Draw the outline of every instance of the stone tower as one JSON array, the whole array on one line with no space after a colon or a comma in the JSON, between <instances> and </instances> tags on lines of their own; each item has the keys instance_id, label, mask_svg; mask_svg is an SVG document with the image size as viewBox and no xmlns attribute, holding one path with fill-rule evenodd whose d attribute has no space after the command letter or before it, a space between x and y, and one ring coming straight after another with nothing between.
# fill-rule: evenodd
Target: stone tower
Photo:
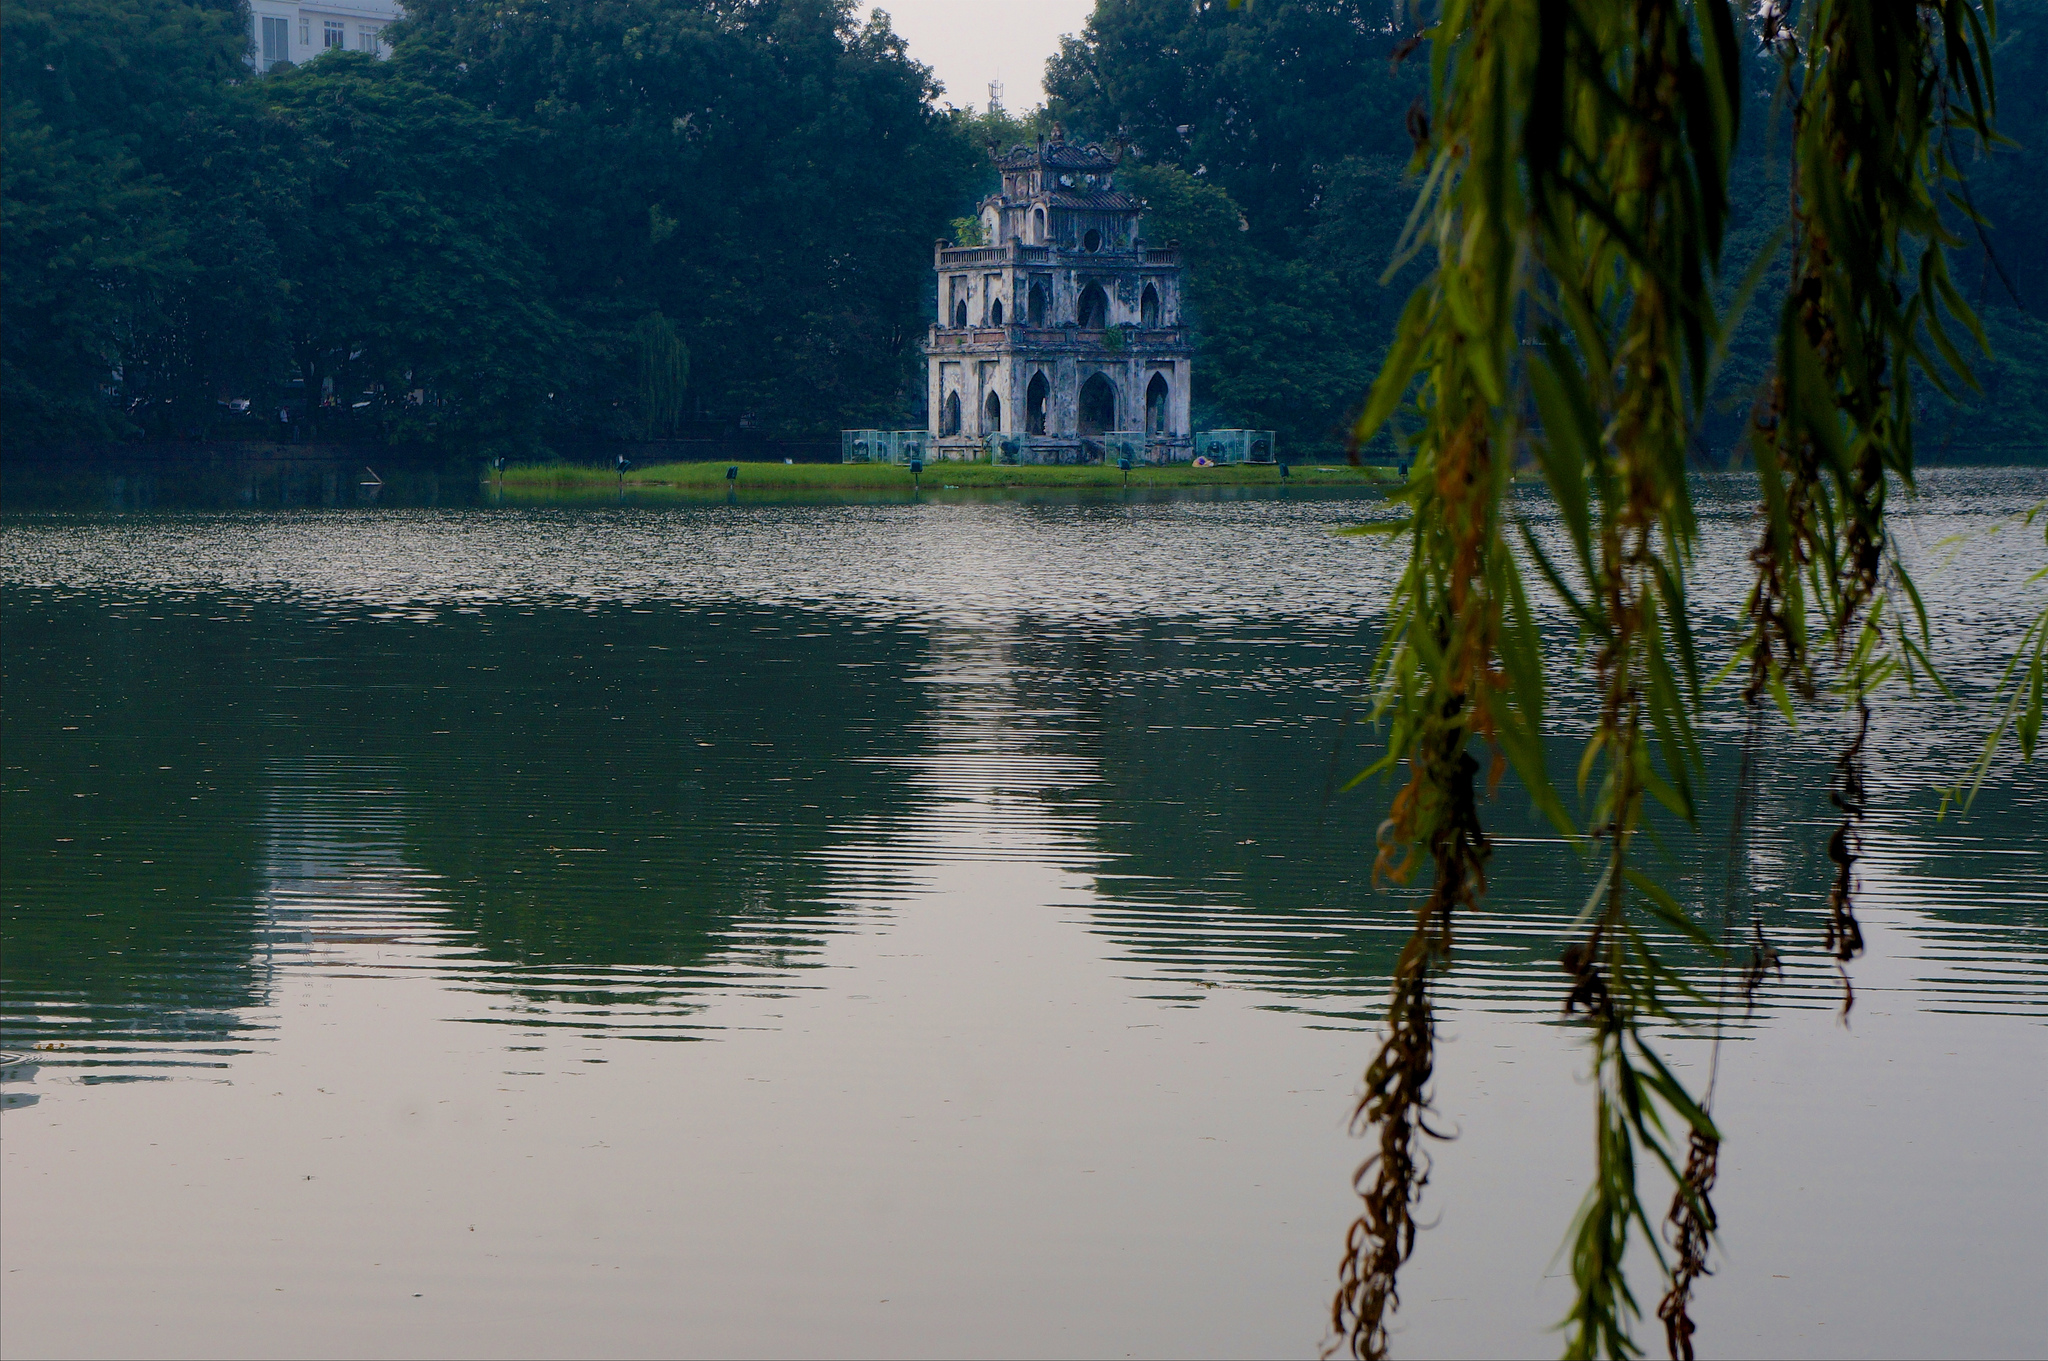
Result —
<instances>
[{"instance_id":1,"label":"stone tower","mask_svg":"<svg viewBox=\"0 0 2048 1361\"><path fill-rule=\"evenodd\" d=\"M979 206L979 221L987 245L960 247L941 242L935 252L938 317L927 338L929 427L934 458L987 458L992 435L1022 463L1075 463L1104 458L1110 434L1124 435L1148 462L1183 461L1193 456L1189 411L1192 345L1183 320L1182 277L1178 250L1149 248L1138 234L1143 202L1114 188L1117 160L1097 145L1068 144L1056 129L1051 141L995 155L1002 188Z\"/></svg>"}]
</instances>

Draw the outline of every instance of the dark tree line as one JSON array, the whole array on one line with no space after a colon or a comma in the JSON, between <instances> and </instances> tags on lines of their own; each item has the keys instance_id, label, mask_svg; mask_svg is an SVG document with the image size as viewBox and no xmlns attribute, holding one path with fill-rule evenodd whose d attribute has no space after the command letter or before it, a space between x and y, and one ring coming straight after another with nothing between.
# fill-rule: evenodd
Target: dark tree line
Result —
<instances>
[{"instance_id":1,"label":"dark tree line","mask_svg":"<svg viewBox=\"0 0 2048 1361\"><path fill-rule=\"evenodd\" d=\"M281 404L315 432L521 452L572 439L665 435L692 418L794 433L903 417L913 397L931 248L971 191L981 154L883 19L857 26L850 0L587 0L512 10L463 0L418 0L394 29L391 60L343 52L258 79L247 65L248 10L218 0L20 0L5 7L4 421L8 442L218 433L223 420L275 420Z\"/></svg>"},{"instance_id":2,"label":"dark tree line","mask_svg":"<svg viewBox=\"0 0 2048 1361\"><path fill-rule=\"evenodd\" d=\"M1274 427L1293 448L1337 448L1376 371L1413 277L1381 286L1414 199L1410 108L1426 89L1428 46L1410 49L1414 8L1385 0L1262 0L1234 9L1221 0L1099 0L1088 24L1049 64L1051 111L1075 136L1124 139L1137 163L1122 179L1149 199L1148 238L1179 238L1189 253L1199 332L1195 398L1197 423ZM2002 0L1997 61L2000 128L2016 145L1973 166L1968 195L1988 221L1989 256L1960 211L1954 275L1972 284L1995 358L1977 365L1985 393L1963 398L1964 411L1939 420L1946 402L1930 391L1929 455L2048 450L2048 101L2048 5L2039 0ZM1726 286L1731 295L1782 214L1786 181L1779 63L1752 43L1745 70L1750 95L1733 189L1737 196ZM1736 444L1771 351L1775 316L1757 307L1736 328L1705 425L1702 457L1723 459Z\"/></svg>"},{"instance_id":3,"label":"dark tree line","mask_svg":"<svg viewBox=\"0 0 2048 1361\"><path fill-rule=\"evenodd\" d=\"M1148 199L1147 238L1179 240L1187 253L1199 334L1194 396L1196 425L1271 427L1296 452L1341 448L1344 428L1377 368L1407 288L1380 286L1415 195L1403 174L1412 152L1406 113L1427 82L1420 67L1389 62L1404 34L1386 0L1275 0L1243 7L1169 0L1100 0L1088 24L1049 64L1047 86L1054 115L1090 136L1124 138L1131 160L1121 182Z\"/></svg>"},{"instance_id":4,"label":"dark tree line","mask_svg":"<svg viewBox=\"0 0 2048 1361\"><path fill-rule=\"evenodd\" d=\"M1199 323L1197 423L1275 428L1294 451L1335 451L1384 351L1410 280L1381 285L1412 203L1410 109L1426 85L1425 50L1397 61L1412 28L1388 0L1106 0L1048 66L1049 108L1022 117L954 112L884 19L857 25L851 0L571 0L531 7L416 0L386 62L346 51L258 79L247 63L249 13L232 0L12 0L0 14L5 103L4 246L0 256L0 429L8 443L277 431L287 406L301 435L383 439L512 452L745 423L782 435L919 420L918 344L928 320L930 249L994 184L984 150L1050 130L1127 145L1123 183L1148 199L1147 238L1182 242ZM2048 445L2048 2L2001 4L2000 127L2019 145L1974 167L1970 195L1990 223L1988 255L1960 214L1955 276L1972 286L1996 355L1957 419L1938 424L1950 452ZM1766 241L1785 177L1772 137L1776 63L1753 54L1728 288ZM1755 312L1732 338L1703 454L1732 448L1771 349L1770 318Z\"/></svg>"}]
</instances>

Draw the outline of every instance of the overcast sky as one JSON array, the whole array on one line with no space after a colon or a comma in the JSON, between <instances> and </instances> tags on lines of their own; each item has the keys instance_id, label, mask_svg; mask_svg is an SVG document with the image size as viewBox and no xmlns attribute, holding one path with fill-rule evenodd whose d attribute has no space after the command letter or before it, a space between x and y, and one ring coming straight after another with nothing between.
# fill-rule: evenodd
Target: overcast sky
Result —
<instances>
[{"instance_id":1,"label":"overcast sky","mask_svg":"<svg viewBox=\"0 0 2048 1361\"><path fill-rule=\"evenodd\" d=\"M980 108L988 102L988 82L1001 79L1005 86L1004 106L1019 112L1043 102L1042 80L1046 60L1057 51L1060 35L1079 32L1093 8L1093 0L883 0L865 7L888 12L895 31L906 39L912 58L932 67L947 90L940 102Z\"/></svg>"}]
</instances>

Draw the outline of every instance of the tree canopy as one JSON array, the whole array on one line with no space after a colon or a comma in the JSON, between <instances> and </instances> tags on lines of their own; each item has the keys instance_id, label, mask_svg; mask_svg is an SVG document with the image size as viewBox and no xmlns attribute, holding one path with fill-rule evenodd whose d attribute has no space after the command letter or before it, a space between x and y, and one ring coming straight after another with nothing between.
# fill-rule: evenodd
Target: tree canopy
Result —
<instances>
[{"instance_id":1,"label":"tree canopy","mask_svg":"<svg viewBox=\"0 0 2048 1361\"><path fill-rule=\"evenodd\" d=\"M1383 284L1419 186L1406 172L1418 136L1427 136L1425 61L1396 59L1427 14L1408 22L1404 8L1371 0L1266 0L1234 8L1222 0L1100 0L1086 26L1048 65L1049 110L1077 137L1124 140L1133 161L1122 180L1149 199L1146 236L1187 247L1198 334L1195 395L1198 424L1275 428L1296 451L1340 449L1419 272L1413 263ZM1982 312L1994 355L1980 367L1984 393L1965 402L1967 419L1945 420L1933 456L2015 455L2048 449L2048 375L2038 367L2048 333L2048 245L2036 205L2048 199L2048 3L2013 0L1999 6L2000 130L2015 144L1971 166L1971 196L1988 224L1989 256L1971 232L1954 268ZM1752 57L1743 67L1745 115L1733 173L1723 292L1731 298L1760 250L1775 247L1782 282L1784 239L1773 234L1786 198L1787 120L1776 61ZM1768 367L1777 322L1765 309L1750 309L1736 325L1702 429L1701 459L1725 460L1738 446L1748 409ZM1945 398L1923 393L1932 415L1949 409Z\"/></svg>"},{"instance_id":2,"label":"tree canopy","mask_svg":"<svg viewBox=\"0 0 2048 1361\"><path fill-rule=\"evenodd\" d=\"M1346 0L1229 5L1165 0L1101 0L1082 33L1066 39L1046 72L1051 112L1085 136L1122 139L1133 161L1121 181L1148 200L1147 239L1178 239L1187 252L1198 339L1194 398L1197 425L1272 428L1296 452L1337 450L1392 331L1400 291L1380 286L1415 192L1403 175L1412 150L1406 112L1426 85L1416 70L1389 61L1404 35L1386 4Z\"/></svg>"},{"instance_id":3,"label":"tree canopy","mask_svg":"<svg viewBox=\"0 0 2048 1361\"><path fill-rule=\"evenodd\" d=\"M292 406L316 434L522 451L665 431L748 427L789 436L918 420L933 239L972 236L974 203L995 185L985 148L1050 132L1125 144L1124 182L1148 200L1147 238L1183 245L1197 331L1196 423L1273 428L1294 453L1339 453L1420 267L1385 281L1418 187L1408 175L1427 80L1418 60L1396 61L1411 29L1381 0L1105 0L1048 65L1046 109L955 111L882 14L861 21L851 0L578 0L509 9L472 0L419 0L392 30L389 61L339 51L259 79L247 61L249 13L231 0L20 0L0 11L5 96L0 427L9 444L216 432L229 399L249 399L252 423ZM1931 457L2048 446L2048 243L2034 207L2048 195L2048 2L2007 0L1998 45L2003 131L2015 144L1971 166L1971 194L1990 226L1954 252L1955 277L1981 311L1994 354ZM1785 125L1772 62L1750 60L1724 270L1728 293L1766 245L1785 192ZM1733 329L1700 453L1724 458L1769 362L1773 322L1755 311ZM688 376L651 424L644 356L652 317L672 330Z\"/></svg>"},{"instance_id":4,"label":"tree canopy","mask_svg":"<svg viewBox=\"0 0 2048 1361\"><path fill-rule=\"evenodd\" d=\"M645 358L648 318L664 323L688 361L686 387L664 401L664 428L695 419L794 434L909 417L914 408L931 247L976 188L983 155L881 14L857 24L852 0L588 0L510 11L465 0L420 0L393 29L390 61L340 51L258 79L247 64L247 10L205 0L28 0L7 7L5 431L10 441L202 433L230 397L276 408L279 386L296 383L321 431L512 450L648 431Z\"/></svg>"}]
</instances>

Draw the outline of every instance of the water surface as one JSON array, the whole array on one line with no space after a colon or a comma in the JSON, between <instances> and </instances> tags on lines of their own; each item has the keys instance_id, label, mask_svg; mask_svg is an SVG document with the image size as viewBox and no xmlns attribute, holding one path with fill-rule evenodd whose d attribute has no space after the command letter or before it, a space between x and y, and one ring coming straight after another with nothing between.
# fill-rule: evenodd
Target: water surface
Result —
<instances>
[{"instance_id":1,"label":"water surface","mask_svg":"<svg viewBox=\"0 0 2048 1361\"><path fill-rule=\"evenodd\" d=\"M1360 689L1396 564L1379 543L1329 532L1387 512L1374 495L935 498L787 505L411 506L187 510L95 496L85 507L38 502L0 516L0 629L4 629L4 1019L7 1069L0 1345L11 1355L1310 1354L1316 1346L1360 1153L1344 1123L1413 896L1368 882L1383 789L1331 793L1370 757ZM2002 762L1967 820L1934 812L1985 730L1984 698L2017 631L2040 538L1993 529L2048 493L2048 475L2003 470L1932 473L1901 534L1941 624L1936 650L1957 697L1895 695L1878 712L1853 1025L1819 942L1834 721L1769 729L1757 816L1729 895L1724 825L1672 839L1667 875L1713 921L1759 914L1788 967L1718 1046L1725 1252L1700 1304L1707 1355L2030 1354L2043 1334L2048 880L2042 768ZM1490 910L1463 924L1438 1082L1460 1139L1440 1149L1428 1233L1404 1283L1400 1355L1545 1354L1566 1301L1555 1251L1584 1183L1591 1121L1576 1030L1558 1021L1557 937L1591 880L1510 783L1487 811L1497 842ZM1734 478L1702 484L1707 552L1739 561L1751 490ZM1711 805L1725 810L1739 760L1741 713L1720 701L1706 717ZM1557 612L1560 776L1586 709ZM1724 648L1744 582L1702 583L1702 635ZM1717 1050L1707 1026L1665 1040L1699 1081Z\"/></svg>"}]
</instances>

